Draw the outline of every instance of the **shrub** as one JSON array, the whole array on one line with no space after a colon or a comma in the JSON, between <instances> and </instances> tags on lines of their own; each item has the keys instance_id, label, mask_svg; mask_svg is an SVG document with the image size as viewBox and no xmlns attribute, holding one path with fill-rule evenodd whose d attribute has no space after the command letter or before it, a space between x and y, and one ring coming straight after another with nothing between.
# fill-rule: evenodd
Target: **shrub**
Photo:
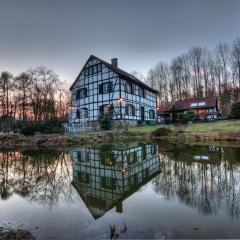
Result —
<instances>
[{"instance_id":1,"label":"shrub","mask_svg":"<svg viewBox=\"0 0 240 240\"><path fill-rule=\"evenodd\" d=\"M190 110L185 113L180 114L180 121L182 124L186 124L190 121L192 121L196 119L197 118L197 114L191 110Z\"/></svg>"},{"instance_id":2,"label":"shrub","mask_svg":"<svg viewBox=\"0 0 240 240\"><path fill-rule=\"evenodd\" d=\"M240 101L236 101L238 102L233 103L231 109L231 114L233 118L240 118Z\"/></svg>"},{"instance_id":3,"label":"shrub","mask_svg":"<svg viewBox=\"0 0 240 240\"><path fill-rule=\"evenodd\" d=\"M63 129L62 124L60 120L56 118L52 118L46 121L41 125L40 126L40 132L43 133L62 133L63 131Z\"/></svg>"},{"instance_id":4,"label":"shrub","mask_svg":"<svg viewBox=\"0 0 240 240\"><path fill-rule=\"evenodd\" d=\"M21 133L24 135L34 135L34 134L36 131L36 129L34 125L33 124L31 125L26 126L21 129Z\"/></svg>"},{"instance_id":5,"label":"shrub","mask_svg":"<svg viewBox=\"0 0 240 240\"><path fill-rule=\"evenodd\" d=\"M52 119L47 120L44 122L30 123L22 127L21 132L22 134L27 135L32 135L36 132L44 133L47 134L58 133L62 133L64 130L62 126L62 124L60 120L56 118L52 118Z\"/></svg>"},{"instance_id":6,"label":"shrub","mask_svg":"<svg viewBox=\"0 0 240 240\"><path fill-rule=\"evenodd\" d=\"M151 135L152 137L156 137L167 136L171 134L172 132L170 129L162 127L161 127L157 129L152 132Z\"/></svg>"},{"instance_id":7,"label":"shrub","mask_svg":"<svg viewBox=\"0 0 240 240\"><path fill-rule=\"evenodd\" d=\"M100 118L99 116L99 120L101 128L101 129L106 130L108 130L112 128L112 115L108 114L106 114L102 115Z\"/></svg>"}]
</instances>

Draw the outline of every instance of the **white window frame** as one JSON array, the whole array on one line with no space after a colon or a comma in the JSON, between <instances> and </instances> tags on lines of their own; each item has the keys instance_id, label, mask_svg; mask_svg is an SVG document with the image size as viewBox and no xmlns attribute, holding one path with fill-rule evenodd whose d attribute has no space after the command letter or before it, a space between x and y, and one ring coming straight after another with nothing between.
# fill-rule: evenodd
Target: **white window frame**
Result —
<instances>
[{"instance_id":1,"label":"white window frame","mask_svg":"<svg viewBox=\"0 0 240 240\"><path fill-rule=\"evenodd\" d=\"M107 82L108 83L104 83L103 82L102 87L103 94L108 93L109 93L109 83Z\"/></svg>"},{"instance_id":2,"label":"white window frame","mask_svg":"<svg viewBox=\"0 0 240 240\"><path fill-rule=\"evenodd\" d=\"M88 118L88 109L86 108L81 108L80 110L79 108L80 114L80 119L83 119Z\"/></svg>"}]
</instances>

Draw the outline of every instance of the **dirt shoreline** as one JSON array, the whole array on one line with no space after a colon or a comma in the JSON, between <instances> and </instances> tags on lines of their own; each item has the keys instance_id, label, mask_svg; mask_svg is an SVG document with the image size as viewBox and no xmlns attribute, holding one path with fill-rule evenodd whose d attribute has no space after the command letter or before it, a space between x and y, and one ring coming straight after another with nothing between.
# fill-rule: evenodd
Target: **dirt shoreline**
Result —
<instances>
[{"instance_id":1,"label":"dirt shoreline","mask_svg":"<svg viewBox=\"0 0 240 240\"><path fill-rule=\"evenodd\" d=\"M52 149L57 149L65 147L77 146L86 145L94 145L113 142L114 141L122 141L134 139L147 139L149 134L142 134L140 135L133 133L129 135L123 132L125 131L108 131L106 132L100 132L80 134L56 134L42 135L26 136L19 134L0 134L0 149L7 150L19 148L30 149L37 149L41 148Z\"/></svg>"},{"instance_id":2,"label":"dirt shoreline","mask_svg":"<svg viewBox=\"0 0 240 240\"><path fill-rule=\"evenodd\" d=\"M240 133L238 134L234 133L234 134L223 135L218 133L197 133L193 134L185 133L178 134L173 132L165 136L155 136L151 133L147 133L124 131L107 131L103 132L99 132L80 134L76 135L72 134L58 134L44 135L26 136L19 134L0 134L0 149L15 149L17 148L34 149L44 148L49 149L57 149L65 147L77 146L86 145L96 145L106 143L110 143L114 141L139 140L164 140L172 142L206 142L233 142L240 145Z\"/></svg>"}]
</instances>

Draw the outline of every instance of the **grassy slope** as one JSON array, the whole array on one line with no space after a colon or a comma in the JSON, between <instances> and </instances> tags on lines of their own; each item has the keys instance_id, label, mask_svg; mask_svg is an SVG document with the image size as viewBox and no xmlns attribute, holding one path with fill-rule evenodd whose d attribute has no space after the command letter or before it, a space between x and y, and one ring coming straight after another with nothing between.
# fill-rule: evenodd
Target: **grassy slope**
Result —
<instances>
[{"instance_id":1,"label":"grassy slope","mask_svg":"<svg viewBox=\"0 0 240 240\"><path fill-rule=\"evenodd\" d=\"M212 122L200 123L190 124L186 127L185 132L188 133L208 133L212 132L212 133L216 132L222 134L240 133L240 120L226 120L222 121ZM174 125L170 124L172 125L165 125L147 126L137 127L129 129L130 132L149 133L160 127L170 128L170 129L174 131L176 129Z\"/></svg>"}]
</instances>

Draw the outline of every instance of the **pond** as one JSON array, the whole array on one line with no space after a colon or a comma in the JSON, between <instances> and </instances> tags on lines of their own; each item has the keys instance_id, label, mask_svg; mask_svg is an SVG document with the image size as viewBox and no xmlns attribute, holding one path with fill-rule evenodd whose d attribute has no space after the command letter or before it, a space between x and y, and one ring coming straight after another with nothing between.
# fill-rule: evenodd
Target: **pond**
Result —
<instances>
[{"instance_id":1,"label":"pond","mask_svg":"<svg viewBox=\"0 0 240 240\"><path fill-rule=\"evenodd\" d=\"M21 228L30 230L37 239L97 239L110 238L111 231L109 226L114 224L121 238L240 238L240 148L223 147L212 145L201 146L158 142L133 142L129 143L118 143L96 147L77 147L63 151L33 150L0 152L0 227L6 227Z\"/></svg>"}]
</instances>

